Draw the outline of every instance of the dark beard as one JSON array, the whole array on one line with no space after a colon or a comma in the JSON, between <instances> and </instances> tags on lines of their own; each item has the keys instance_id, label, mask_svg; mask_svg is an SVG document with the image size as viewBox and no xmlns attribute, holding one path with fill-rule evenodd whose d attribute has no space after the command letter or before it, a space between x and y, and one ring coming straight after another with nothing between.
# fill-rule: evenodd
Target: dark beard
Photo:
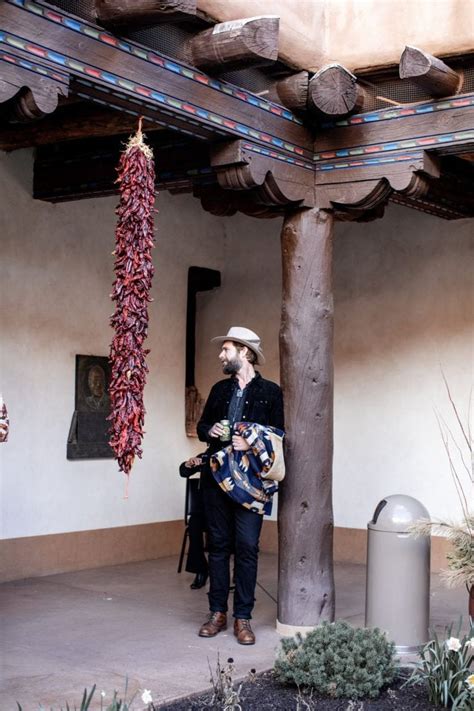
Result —
<instances>
[{"instance_id":1,"label":"dark beard","mask_svg":"<svg viewBox=\"0 0 474 711\"><path fill-rule=\"evenodd\" d=\"M229 361L223 365L223 373L226 374L233 375L237 374L240 370L242 366L242 363L236 359L234 359Z\"/></svg>"}]
</instances>

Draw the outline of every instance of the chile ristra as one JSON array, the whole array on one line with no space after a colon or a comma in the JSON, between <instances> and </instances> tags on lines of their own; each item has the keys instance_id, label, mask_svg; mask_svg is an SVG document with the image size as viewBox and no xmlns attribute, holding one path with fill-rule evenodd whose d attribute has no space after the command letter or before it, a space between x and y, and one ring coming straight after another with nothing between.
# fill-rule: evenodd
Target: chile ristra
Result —
<instances>
[{"instance_id":1,"label":"chile ristra","mask_svg":"<svg viewBox=\"0 0 474 711\"><path fill-rule=\"evenodd\" d=\"M155 196L155 174L152 150L144 143L140 121L138 131L129 141L120 158L118 173L120 200L117 210L118 220L116 229L115 276L111 298L117 305L110 321L115 333L111 346L110 357L112 373L110 387L111 413L111 431L110 444L113 449L121 471L129 474L136 456L141 457L145 409L143 402L143 393L148 369L146 358L149 351L143 348L148 330L148 305L154 269L152 262L151 251L154 245L153 224Z\"/></svg>"}]
</instances>

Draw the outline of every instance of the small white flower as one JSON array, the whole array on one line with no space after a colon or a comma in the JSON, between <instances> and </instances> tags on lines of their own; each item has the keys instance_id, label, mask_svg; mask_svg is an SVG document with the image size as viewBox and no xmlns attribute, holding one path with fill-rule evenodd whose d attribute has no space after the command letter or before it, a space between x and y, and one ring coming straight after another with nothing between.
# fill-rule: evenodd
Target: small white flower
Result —
<instances>
[{"instance_id":1,"label":"small white flower","mask_svg":"<svg viewBox=\"0 0 474 711\"><path fill-rule=\"evenodd\" d=\"M474 637L470 637L472 638L466 640L465 646L469 647L469 648L474 650Z\"/></svg>"},{"instance_id":2,"label":"small white flower","mask_svg":"<svg viewBox=\"0 0 474 711\"><path fill-rule=\"evenodd\" d=\"M446 646L448 650L453 651L459 651L461 647L461 644L459 639L458 638L450 637L446 642Z\"/></svg>"},{"instance_id":3,"label":"small white flower","mask_svg":"<svg viewBox=\"0 0 474 711\"><path fill-rule=\"evenodd\" d=\"M148 704L152 703L153 699L152 698L151 691L146 689L144 689L141 698L143 702L143 703Z\"/></svg>"},{"instance_id":4,"label":"small white flower","mask_svg":"<svg viewBox=\"0 0 474 711\"><path fill-rule=\"evenodd\" d=\"M105 691L101 691L101 694L100 694L102 698L105 698L106 697L106 693Z\"/></svg>"}]
</instances>

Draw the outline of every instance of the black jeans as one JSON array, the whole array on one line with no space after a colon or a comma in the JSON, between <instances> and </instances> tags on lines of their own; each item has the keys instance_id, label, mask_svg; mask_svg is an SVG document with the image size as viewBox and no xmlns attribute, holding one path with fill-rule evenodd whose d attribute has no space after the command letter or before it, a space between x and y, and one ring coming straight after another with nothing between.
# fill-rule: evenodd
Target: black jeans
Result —
<instances>
[{"instance_id":1,"label":"black jeans","mask_svg":"<svg viewBox=\"0 0 474 711\"><path fill-rule=\"evenodd\" d=\"M211 611L227 612L227 605L230 583L229 559L233 552L235 557L234 562L235 584L233 617L241 619L251 619L251 613L254 605L260 533L263 519L262 515L255 513L232 501L217 485L213 484L204 489L204 497L208 531L209 554L208 558L210 585L209 594L209 606Z\"/></svg>"}]
</instances>

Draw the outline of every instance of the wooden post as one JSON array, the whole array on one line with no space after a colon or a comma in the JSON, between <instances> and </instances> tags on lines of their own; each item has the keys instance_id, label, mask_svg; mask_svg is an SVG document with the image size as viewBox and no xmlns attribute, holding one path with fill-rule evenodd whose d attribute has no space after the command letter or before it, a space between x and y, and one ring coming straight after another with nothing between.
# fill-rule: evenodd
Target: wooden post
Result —
<instances>
[{"instance_id":1,"label":"wooden post","mask_svg":"<svg viewBox=\"0 0 474 711\"><path fill-rule=\"evenodd\" d=\"M399 71L400 78L409 80L428 92L431 96L440 97L453 95L460 91L463 80L462 76L453 70L441 60L417 48L410 46L406 46L403 52L400 60Z\"/></svg>"},{"instance_id":2,"label":"wooden post","mask_svg":"<svg viewBox=\"0 0 474 711\"><path fill-rule=\"evenodd\" d=\"M279 568L277 629L281 634L292 635L297 631L307 631L324 620L334 620L335 602L333 568L332 460L333 450L333 319L332 268L333 214L314 208L290 214L285 220L282 232L282 257L283 289L280 340L281 380L285 403L287 475L279 492Z\"/></svg>"}]
</instances>

